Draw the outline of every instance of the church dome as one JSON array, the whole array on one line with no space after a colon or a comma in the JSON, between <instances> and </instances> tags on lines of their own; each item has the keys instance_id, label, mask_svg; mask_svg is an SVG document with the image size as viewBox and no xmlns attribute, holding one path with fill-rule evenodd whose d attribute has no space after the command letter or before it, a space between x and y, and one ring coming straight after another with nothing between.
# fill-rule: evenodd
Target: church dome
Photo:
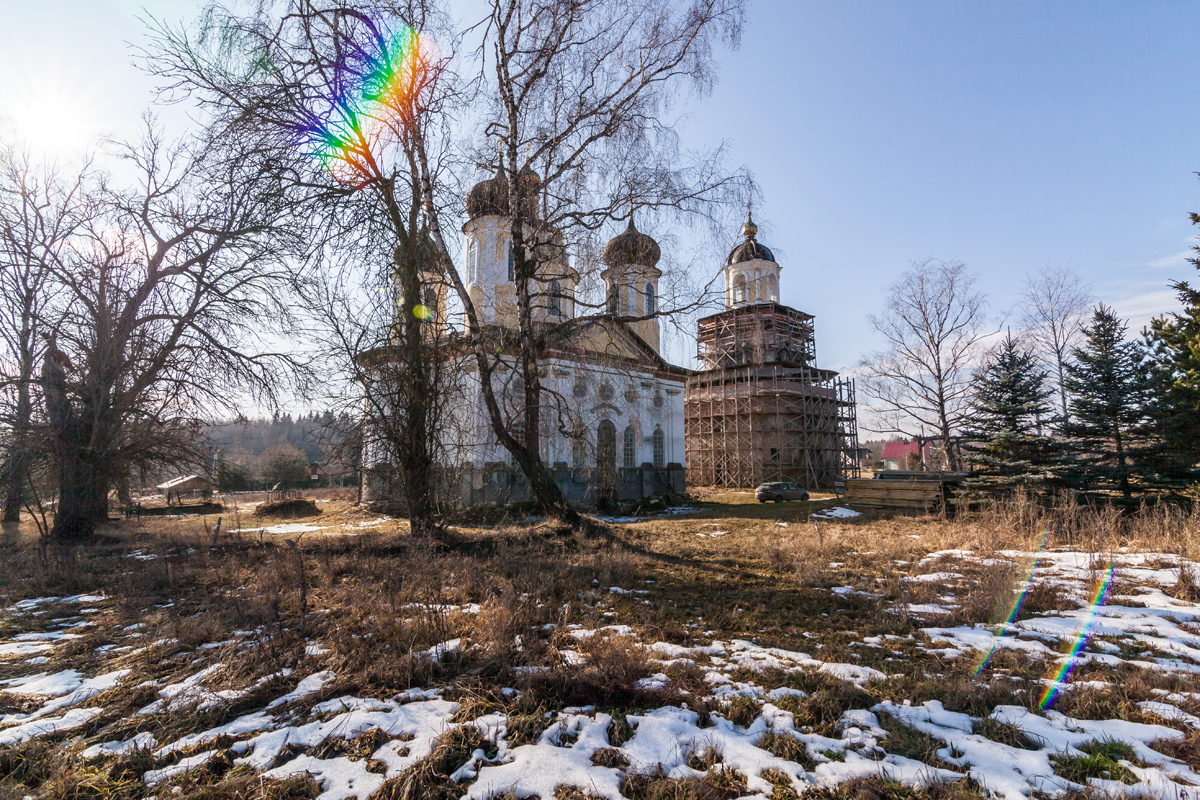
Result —
<instances>
[{"instance_id":1,"label":"church dome","mask_svg":"<svg viewBox=\"0 0 1200 800\"><path fill-rule=\"evenodd\" d=\"M747 220L743 227L742 234L745 238L744 242L736 246L730 253L726 261L727 266L735 264L757 260L763 260L775 263L775 258L770 249L756 241L758 229L748 211Z\"/></svg>"},{"instance_id":2,"label":"church dome","mask_svg":"<svg viewBox=\"0 0 1200 800\"><path fill-rule=\"evenodd\" d=\"M472 219L487 215L509 215L509 194L508 183L502 168L498 168L494 177L481 181L471 188L465 197L465 204L468 215Z\"/></svg>"},{"instance_id":3,"label":"church dome","mask_svg":"<svg viewBox=\"0 0 1200 800\"><path fill-rule=\"evenodd\" d=\"M772 250L754 240L750 239L735 247L728 256L726 264L730 265L757 260L775 261Z\"/></svg>"},{"instance_id":4,"label":"church dome","mask_svg":"<svg viewBox=\"0 0 1200 800\"><path fill-rule=\"evenodd\" d=\"M465 198L465 206L470 219L488 215L508 216L510 212L509 199L509 185L502 166L492 178L486 179L478 183L470 189ZM540 176L526 164L518 174L518 185L521 189L526 217L531 219L536 218L538 207L538 195L541 185Z\"/></svg>"},{"instance_id":5,"label":"church dome","mask_svg":"<svg viewBox=\"0 0 1200 800\"><path fill-rule=\"evenodd\" d=\"M637 230L631 214L627 228L606 244L603 253L604 264L609 267L632 265L655 267L661 256L660 246L652 237Z\"/></svg>"}]
</instances>

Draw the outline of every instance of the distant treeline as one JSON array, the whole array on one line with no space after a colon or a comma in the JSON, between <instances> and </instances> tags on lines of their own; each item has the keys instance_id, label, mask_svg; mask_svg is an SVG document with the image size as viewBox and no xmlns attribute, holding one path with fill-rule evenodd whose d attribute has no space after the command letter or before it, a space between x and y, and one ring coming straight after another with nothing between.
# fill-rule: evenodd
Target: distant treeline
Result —
<instances>
[{"instance_id":1,"label":"distant treeline","mask_svg":"<svg viewBox=\"0 0 1200 800\"><path fill-rule=\"evenodd\" d=\"M352 427L350 421L329 411L295 415L285 414L267 418L234 420L206 427L205 436L212 449L214 461L209 464L220 490L260 489L278 484L290 486L311 485L308 464L316 463L339 483L345 483L345 475L354 473L352 459L345 456L355 448L348 447L343 432Z\"/></svg>"},{"instance_id":2,"label":"distant treeline","mask_svg":"<svg viewBox=\"0 0 1200 800\"><path fill-rule=\"evenodd\" d=\"M324 463L333 443L338 440L334 435L336 416L331 412L314 412L293 417L291 414L259 419L230 421L208 427L205 432L206 437L216 446L227 452L232 457L235 453L258 457L274 445L293 445L303 453L309 462Z\"/></svg>"}]
</instances>

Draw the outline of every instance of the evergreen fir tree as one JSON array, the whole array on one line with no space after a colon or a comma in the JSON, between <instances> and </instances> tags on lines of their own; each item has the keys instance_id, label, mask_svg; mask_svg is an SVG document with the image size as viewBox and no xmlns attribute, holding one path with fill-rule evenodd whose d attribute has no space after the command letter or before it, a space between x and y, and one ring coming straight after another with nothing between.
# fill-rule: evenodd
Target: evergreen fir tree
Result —
<instances>
[{"instance_id":1,"label":"evergreen fir tree","mask_svg":"<svg viewBox=\"0 0 1200 800\"><path fill-rule=\"evenodd\" d=\"M1067 365L1064 383L1071 398L1071 421L1063 430L1071 441L1075 464L1085 484L1119 489L1127 500L1132 496L1131 477L1138 471L1134 468L1143 456L1150 395L1150 377L1144 349L1138 342L1125 340L1126 326L1111 309L1101 304L1094 312L1091 324L1084 327L1084 345L1073 350L1073 361Z\"/></svg>"},{"instance_id":2,"label":"evergreen fir tree","mask_svg":"<svg viewBox=\"0 0 1200 800\"><path fill-rule=\"evenodd\" d=\"M1153 396L1152 414L1156 437L1153 459L1154 468L1169 485L1179 486L1197 479L1197 464L1200 460L1200 291L1184 281L1172 283L1184 310L1154 319L1145 335L1152 354ZM1190 258L1190 262L1200 270L1200 258ZM1192 214L1193 224L1200 224L1200 215Z\"/></svg>"},{"instance_id":3,"label":"evergreen fir tree","mask_svg":"<svg viewBox=\"0 0 1200 800\"><path fill-rule=\"evenodd\" d=\"M1036 355L1009 334L979 370L971 402L972 414L967 436L973 442L966 457L974 470L967 489L1002 491L1039 484L1053 460L1056 448L1053 440L1041 432L1042 425L1050 422L1052 390L1046 385L1046 372L1039 367Z\"/></svg>"}]
</instances>

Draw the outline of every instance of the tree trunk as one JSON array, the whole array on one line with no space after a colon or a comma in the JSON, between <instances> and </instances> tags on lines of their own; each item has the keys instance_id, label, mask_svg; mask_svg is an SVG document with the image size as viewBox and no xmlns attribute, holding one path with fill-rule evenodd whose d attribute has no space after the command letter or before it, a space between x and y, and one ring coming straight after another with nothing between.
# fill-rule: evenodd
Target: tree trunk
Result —
<instances>
[{"instance_id":1,"label":"tree trunk","mask_svg":"<svg viewBox=\"0 0 1200 800\"><path fill-rule=\"evenodd\" d=\"M28 378L21 380L18 390L17 412L14 420L12 446L9 458L4 507L3 522L19 522L20 510L23 504L29 476L30 459L28 450L29 446L28 434L32 414Z\"/></svg>"},{"instance_id":2,"label":"tree trunk","mask_svg":"<svg viewBox=\"0 0 1200 800\"><path fill-rule=\"evenodd\" d=\"M1064 384L1065 373L1064 366L1064 362L1060 354L1057 359L1059 392L1062 406L1062 420L1061 425L1064 429L1068 425L1069 419L1067 393Z\"/></svg>"},{"instance_id":3,"label":"tree trunk","mask_svg":"<svg viewBox=\"0 0 1200 800\"><path fill-rule=\"evenodd\" d=\"M1127 461L1120 429L1119 424L1114 423L1113 427L1115 448L1117 460L1118 476L1118 484L1122 492L1124 499L1130 500L1132 495L1127 466Z\"/></svg>"},{"instance_id":4,"label":"tree trunk","mask_svg":"<svg viewBox=\"0 0 1200 800\"><path fill-rule=\"evenodd\" d=\"M32 417L32 408L30 386L33 379L34 361L33 347L34 335L32 323L32 295L26 297L23 312L23 323L20 338L21 356L19 368L17 406L12 428L13 436L6 483L3 522L19 522L19 517L29 479L30 459L28 449L30 445L29 439Z\"/></svg>"},{"instance_id":5,"label":"tree trunk","mask_svg":"<svg viewBox=\"0 0 1200 800\"><path fill-rule=\"evenodd\" d=\"M405 300L403 315L404 355L407 390L403 392L408 407L404 413L405 427L403 438L407 439L405 451L399 454L411 531L415 535L432 535L438 531L436 508L434 501L434 470L430 424L430 405L434 402L428 355L423 337L424 320L416 316L414 306L421 300L421 286L414 259L410 253L401 275Z\"/></svg>"},{"instance_id":6,"label":"tree trunk","mask_svg":"<svg viewBox=\"0 0 1200 800\"><path fill-rule=\"evenodd\" d=\"M68 414L63 416L51 413L51 424L54 429L57 453L59 482L54 524L50 533L51 539L68 540L89 536L94 533L98 501L96 487L95 467L89 455L87 430L68 405ZM105 496L105 515L107 507Z\"/></svg>"},{"instance_id":7,"label":"tree trunk","mask_svg":"<svg viewBox=\"0 0 1200 800\"><path fill-rule=\"evenodd\" d=\"M53 437L58 465L58 501L56 505L54 523L49 536L57 540L70 540L88 536L94 533L95 494L94 465L90 463L91 439L89 428L73 407L66 391L66 377L62 366L56 359L57 351L52 342L43 360L42 382L49 424Z\"/></svg>"}]
</instances>

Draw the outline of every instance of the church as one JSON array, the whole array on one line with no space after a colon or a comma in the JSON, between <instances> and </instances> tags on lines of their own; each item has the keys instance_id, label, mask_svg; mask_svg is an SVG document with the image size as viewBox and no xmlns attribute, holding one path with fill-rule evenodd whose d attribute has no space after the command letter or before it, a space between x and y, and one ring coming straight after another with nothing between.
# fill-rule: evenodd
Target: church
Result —
<instances>
[{"instance_id":1,"label":"church","mask_svg":"<svg viewBox=\"0 0 1200 800\"><path fill-rule=\"evenodd\" d=\"M525 234L538 250L538 275L530 289L533 319L546 335L539 360L543 401L540 436L542 457L567 500L588 504L606 500L633 500L686 490L686 485L752 487L766 481L790 481L807 488L831 488L837 480L858 473L854 383L816 365L814 316L780 304L780 267L770 249L757 241L757 227L748 213L741 241L723 261L725 310L698 320L697 336L699 371L671 364L662 356L659 319L620 319L654 314L658 310L661 248L654 238L637 229L631 213L626 229L608 241L603 250L604 308L578 300L580 276L567 259L561 233L540 225ZM524 387L517 369L517 316L507 177L501 172L472 186L465 199L465 283L485 334L495 346L493 388L515 436L522 437ZM462 504L532 500L526 478L493 432L473 357L459 359L440 459L447 498ZM517 176L533 220L540 179L527 165ZM445 312L447 286L445 280L429 280L425 306ZM364 472L379 474L386 459L383 448L364 448ZM452 342L457 335L441 312L430 322ZM364 501L388 494L377 482L364 481Z\"/></svg>"},{"instance_id":2,"label":"church","mask_svg":"<svg viewBox=\"0 0 1200 800\"><path fill-rule=\"evenodd\" d=\"M605 308L580 307L576 296L580 277L562 254L561 233L541 227L536 233L539 241L559 245L544 250L532 294L534 321L549 333L539 361L543 397L541 441L543 459L568 500L589 504L601 499L633 500L686 489L683 393L690 370L670 363L660 353L660 324L657 318L618 322L617 317L650 315L658 308L661 250L655 239L637 229L631 216L626 228L603 247ZM515 433L520 434L522 384L515 366L518 350L505 332L518 328L511 244L508 181L502 172L475 185L464 199L468 218L463 227L466 257L465 283L486 333L497 345L493 387ZM532 500L525 477L494 434L473 360L465 358L449 417L453 424L444 449L450 496L462 504ZM518 176L525 196L536 197L538 177L527 167ZM440 296L428 298L425 305L446 309L444 284ZM364 487L364 500L380 491Z\"/></svg>"}]
</instances>

